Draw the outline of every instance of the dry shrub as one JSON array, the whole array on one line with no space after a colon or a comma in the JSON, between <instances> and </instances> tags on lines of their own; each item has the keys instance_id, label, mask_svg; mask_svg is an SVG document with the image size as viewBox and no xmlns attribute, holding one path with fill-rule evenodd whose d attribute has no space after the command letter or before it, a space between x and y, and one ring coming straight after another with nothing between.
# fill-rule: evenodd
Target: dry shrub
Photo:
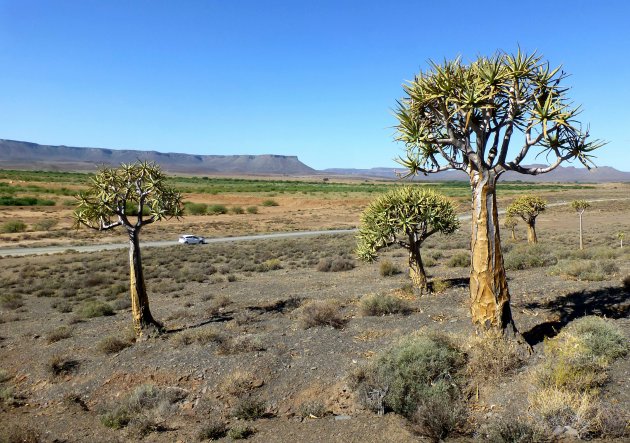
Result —
<instances>
[{"instance_id":1,"label":"dry shrub","mask_svg":"<svg viewBox=\"0 0 630 443\"><path fill-rule=\"evenodd\" d=\"M300 318L300 322L303 328L306 329L319 326L331 326L336 329L340 329L344 327L347 321L341 316L339 305L331 300L316 300L308 303L301 309Z\"/></svg>"},{"instance_id":2,"label":"dry shrub","mask_svg":"<svg viewBox=\"0 0 630 443\"><path fill-rule=\"evenodd\" d=\"M228 375L221 383L221 390L226 392L231 395L237 397L241 397L264 385L264 381L251 372L236 370Z\"/></svg>"},{"instance_id":3,"label":"dry shrub","mask_svg":"<svg viewBox=\"0 0 630 443\"><path fill-rule=\"evenodd\" d=\"M263 351L266 349L260 337L249 334L226 339L223 339L217 342L218 343L217 354L224 355L249 352L258 352Z\"/></svg>"},{"instance_id":4,"label":"dry shrub","mask_svg":"<svg viewBox=\"0 0 630 443\"><path fill-rule=\"evenodd\" d=\"M46 368L52 377L56 377L65 375L69 375L75 372L79 369L80 363L76 360L58 355L54 355L46 364Z\"/></svg>"},{"instance_id":5,"label":"dry shrub","mask_svg":"<svg viewBox=\"0 0 630 443\"><path fill-rule=\"evenodd\" d=\"M574 321L568 326L555 338L545 341L545 354L548 358L536 371L537 381L539 385L545 388L551 387L560 388L583 392L591 390L603 384L608 380L607 369L614 360L627 355L630 349L627 338L611 321L590 315Z\"/></svg>"},{"instance_id":6,"label":"dry shrub","mask_svg":"<svg viewBox=\"0 0 630 443\"><path fill-rule=\"evenodd\" d=\"M453 255L446 263L448 267L466 267L470 266L470 253L466 252L460 252Z\"/></svg>"},{"instance_id":7,"label":"dry shrub","mask_svg":"<svg viewBox=\"0 0 630 443\"><path fill-rule=\"evenodd\" d=\"M198 441L211 440L217 440L225 437L228 431L227 427L225 423L217 419L211 419L210 422L203 426L201 430L199 431L198 436Z\"/></svg>"},{"instance_id":8,"label":"dry shrub","mask_svg":"<svg viewBox=\"0 0 630 443\"><path fill-rule=\"evenodd\" d=\"M409 313L411 310L409 304L404 300L388 294L369 294L361 298L360 305L361 313L365 316L379 316L399 313L404 314Z\"/></svg>"},{"instance_id":9,"label":"dry shrub","mask_svg":"<svg viewBox=\"0 0 630 443\"><path fill-rule=\"evenodd\" d=\"M459 431L463 431L466 421L468 413L465 405L459 398L455 398L445 391L440 393L435 393L420 400L416 411L410 418L412 430L418 434L427 437L435 442L439 442L451 435Z\"/></svg>"},{"instance_id":10,"label":"dry shrub","mask_svg":"<svg viewBox=\"0 0 630 443\"><path fill-rule=\"evenodd\" d=\"M236 425L229 430L227 434L228 438L235 440L246 439L255 434L257 430L247 425Z\"/></svg>"},{"instance_id":11,"label":"dry shrub","mask_svg":"<svg viewBox=\"0 0 630 443\"><path fill-rule=\"evenodd\" d=\"M525 357L520 350L518 344L503 337L487 333L487 334L472 338L469 343L467 371L471 376L486 379L490 376L497 377L512 373L523 366L526 362Z\"/></svg>"},{"instance_id":12,"label":"dry shrub","mask_svg":"<svg viewBox=\"0 0 630 443\"><path fill-rule=\"evenodd\" d=\"M547 388L536 391L532 394L529 399L532 409L552 428L559 426L569 426L577 430L581 437L585 437L593 434L597 432L597 425L600 418L600 405L596 396L588 393L574 393L563 389L551 388Z\"/></svg>"},{"instance_id":13,"label":"dry shrub","mask_svg":"<svg viewBox=\"0 0 630 443\"><path fill-rule=\"evenodd\" d=\"M486 438L489 443L537 443L550 440L545 432L540 427L520 419L502 418L491 423L488 428Z\"/></svg>"},{"instance_id":14,"label":"dry shrub","mask_svg":"<svg viewBox=\"0 0 630 443\"><path fill-rule=\"evenodd\" d=\"M97 350L102 353L107 354L112 354L117 353L129 347L134 343L135 339L129 337L121 338L113 336L109 336L101 340L97 345Z\"/></svg>"},{"instance_id":15,"label":"dry shrub","mask_svg":"<svg viewBox=\"0 0 630 443\"><path fill-rule=\"evenodd\" d=\"M66 326L62 326L55 329L47 334L46 339L48 343L53 343L61 340L66 339L71 337L73 333L73 328Z\"/></svg>"},{"instance_id":16,"label":"dry shrub","mask_svg":"<svg viewBox=\"0 0 630 443\"><path fill-rule=\"evenodd\" d=\"M0 296L0 305L5 309L16 310L24 305L22 295L18 294L8 293L10 294L4 294Z\"/></svg>"},{"instance_id":17,"label":"dry shrub","mask_svg":"<svg viewBox=\"0 0 630 443\"><path fill-rule=\"evenodd\" d=\"M249 397L245 397L240 399L234 408L232 415L236 418L243 420L256 420L262 418L266 415L267 411L267 406L264 401Z\"/></svg>"},{"instance_id":18,"label":"dry shrub","mask_svg":"<svg viewBox=\"0 0 630 443\"><path fill-rule=\"evenodd\" d=\"M451 282L440 279L435 279L428 283L428 285L430 292L437 294L444 292L452 286Z\"/></svg>"},{"instance_id":19,"label":"dry shrub","mask_svg":"<svg viewBox=\"0 0 630 443\"><path fill-rule=\"evenodd\" d=\"M392 276L401 273L401 271L395 264L388 260L383 260L380 264L379 269L380 275L384 277L388 276Z\"/></svg>"},{"instance_id":20,"label":"dry shrub","mask_svg":"<svg viewBox=\"0 0 630 443\"><path fill-rule=\"evenodd\" d=\"M420 416L425 416L431 409L431 405L436 402L441 402L456 410L461 392L459 386L459 373L464 363L464 355L445 335L437 334L412 335L403 339L368 365L357 370L351 377L352 388L357 392L359 400L367 407L381 414L387 410L391 410L409 418L415 415L419 408L423 407ZM421 425L424 418L418 417L417 425ZM435 420L441 421L436 415Z\"/></svg>"},{"instance_id":21,"label":"dry shrub","mask_svg":"<svg viewBox=\"0 0 630 443\"><path fill-rule=\"evenodd\" d=\"M200 330L184 331L178 334L173 337L173 343L177 346L183 345L184 346L190 345L196 343L203 345L213 342L216 343L222 343L226 338L218 331L214 329L198 329Z\"/></svg>"},{"instance_id":22,"label":"dry shrub","mask_svg":"<svg viewBox=\"0 0 630 443\"><path fill-rule=\"evenodd\" d=\"M347 271L355 268L355 263L353 260L342 257L331 258L321 258L317 265L317 270L321 272L336 272Z\"/></svg>"},{"instance_id":23,"label":"dry shrub","mask_svg":"<svg viewBox=\"0 0 630 443\"><path fill-rule=\"evenodd\" d=\"M133 434L142 436L161 428L158 424L163 422L165 418L175 413L177 409L174 405L187 397L188 393L183 389L172 387L161 388L153 385L141 385L128 395L117 403L106 406L101 414L101 421L105 426L115 429L120 429L131 425Z\"/></svg>"},{"instance_id":24,"label":"dry shrub","mask_svg":"<svg viewBox=\"0 0 630 443\"><path fill-rule=\"evenodd\" d=\"M41 441L39 436L36 431L32 429L19 426L6 424L0 432L0 441L3 443L38 443Z\"/></svg>"},{"instance_id":25,"label":"dry shrub","mask_svg":"<svg viewBox=\"0 0 630 443\"><path fill-rule=\"evenodd\" d=\"M330 413L324 404L318 401L308 401L303 403L299 407L299 415L303 418L320 418L324 417Z\"/></svg>"}]
</instances>

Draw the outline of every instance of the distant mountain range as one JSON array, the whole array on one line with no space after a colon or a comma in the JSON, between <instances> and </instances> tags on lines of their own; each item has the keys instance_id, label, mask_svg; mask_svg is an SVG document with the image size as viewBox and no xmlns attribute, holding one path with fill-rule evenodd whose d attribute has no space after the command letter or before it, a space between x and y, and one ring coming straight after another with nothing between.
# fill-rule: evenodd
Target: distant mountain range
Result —
<instances>
[{"instance_id":1,"label":"distant mountain range","mask_svg":"<svg viewBox=\"0 0 630 443\"><path fill-rule=\"evenodd\" d=\"M49 170L66 171L94 171L100 166L134 162L138 159L157 162L165 171L173 173L200 174L250 174L315 175L317 171L300 162L296 156L270 155L195 155L175 153L162 153L154 151L122 150L42 145L26 142L0 139L0 168L5 169Z\"/></svg>"},{"instance_id":2,"label":"distant mountain range","mask_svg":"<svg viewBox=\"0 0 630 443\"><path fill-rule=\"evenodd\" d=\"M606 166L589 169L583 168L577 168L573 166L560 166L551 172L534 176L508 171L501 176L502 181L547 182L589 182L593 183L608 182L630 182L630 172L625 172ZM396 172L405 172L402 167L398 168L345 169L339 168L327 169L319 172L337 175L363 177L374 177L392 179L397 177ZM414 177L413 181L469 181L468 175L461 171L445 171L425 176L421 175ZM533 166L544 166L542 165L529 165Z\"/></svg>"},{"instance_id":3,"label":"distant mountain range","mask_svg":"<svg viewBox=\"0 0 630 443\"><path fill-rule=\"evenodd\" d=\"M175 153L163 153L155 151L123 150L42 145L26 142L0 139L0 169L52 170L57 171L95 171L99 166L133 162L139 159L158 162L166 172L199 175L207 174L244 175L327 176L348 176L381 179L397 179L396 171L403 172L402 168L387 168L383 167L366 169L332 168L318 171L300 162L296 156L270 155L195 155ZM605 166L589 170L571 166L559 167L550 173L533 176L509 172L502 176L503 181L548 182L630 182L630 172L624 172ZM441 173L415 177L414 180L427 181L441 181L468 180L467 175L460 171L446 171Z\"/></svg>"}]
</instances>

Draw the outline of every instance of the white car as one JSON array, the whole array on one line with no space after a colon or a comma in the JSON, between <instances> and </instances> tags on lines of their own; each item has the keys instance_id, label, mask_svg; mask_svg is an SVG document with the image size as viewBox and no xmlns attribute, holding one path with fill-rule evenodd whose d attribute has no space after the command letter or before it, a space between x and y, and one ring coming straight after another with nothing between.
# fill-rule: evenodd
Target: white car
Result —
<instances>
[{"instance_id":1,"label":"white car","mask_svg":"<svg viewBox=\"0 0 630 443\"><path fill-rule=\"evenodd\" d=\"M204 237L193 235L183 235L179 237L179 243L186 244L205 244L206 242Z\"/></svg>"}]
</instances>

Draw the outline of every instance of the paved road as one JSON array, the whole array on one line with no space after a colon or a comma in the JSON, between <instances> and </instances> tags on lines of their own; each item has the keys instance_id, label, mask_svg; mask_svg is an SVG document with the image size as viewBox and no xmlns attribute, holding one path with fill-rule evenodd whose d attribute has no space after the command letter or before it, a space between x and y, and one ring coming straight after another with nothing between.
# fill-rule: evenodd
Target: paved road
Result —
<instances>
[{"instance_id":1,"label":"paved road","mask_svg":"<svg viewBox=\"0 0 630 443\"><path fill-rule=\"evenodd\" d=\"M68 245L60 246L38 247L10 248L4 248L0 249L0 257L5 256L14 256L37 255L62 253L70 250L80 252L93 252L105 250L121 249L130 247L128 243L116 243L114 244L99 244L79 246ZM216 243L258 240L309 236L333 234L351 233L356 232L356 229L346 229L342 230L304 231L271 233L265 234L215 238L206 238L207 244ZM179 241L173 240L167 240L165 241L153 241L141 242L142 248L149 247L161 247L177 245ZM191 245L187 247L203 247L203 245Z\"/></svg>"},{"instance_id":2,"label":"paved road","mask_svg":"<svg viewBox=\"0 0 630 443\"><path fill-rule=\"evenodd\" d=\"M117 249L128 248L128 243L117 243L115 244L99 244L80 246L67 245L63 246L37 247L11 248L0 248L0 257L11 256L42 255L47 254L61 253L71 250L79 252L92 252ZM284 238L334 234L352 233L357 231L357 229L344 229L340 230L306 231L272 233L232 237L206 238L207 243L220 243L229 242ZM160 247L176 245L178 241L168 240L166 241L157 241L141 242L142 247ZM615 201L630 200L630 198L614 198L612 199L599 199L587 200L590 202ZM551 207L567 205L571 203L563 201L549 204L546 206ZM471 214L459 215L460 221L470 220ZM500 210L499 214L505 213L505 210Z\"/></svg>"}]
</instances>

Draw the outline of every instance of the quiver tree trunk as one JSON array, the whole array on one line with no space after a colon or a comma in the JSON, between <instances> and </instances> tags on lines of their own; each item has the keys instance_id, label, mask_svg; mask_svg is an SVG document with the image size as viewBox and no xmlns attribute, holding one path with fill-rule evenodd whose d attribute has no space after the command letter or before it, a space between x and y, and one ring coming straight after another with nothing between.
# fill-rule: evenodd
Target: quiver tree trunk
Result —
<instances>
[{"instance_id":1,"label":"quiver tree trunk","mask_svg":"<svg viewBox=\"0 0 630 443\"><path fill-rule=\"evenodd\" d=\"M579 215L579 249L582 250L583 250L583 243L582 218L582 212L580 212Z\"/></svg>"},{"instance_id":2,"label":"quiver tree trunk","mask_svg":"<svg viewBox=\"0 0 630 443\"><path fill-rule=\"evenodd\" d=\"M129 252L130 268L130 286L131 304L134 328L136 337L141 337L144 332L149 332L152 330L163 331L163 325L154 319L150 311L148 298L143 273L141 254L139 244L138 234L135 230L129 232L129 238L130 248Z\"/></svg>"},{"instance_id":3,"label":"quiver tree trunk","mask_svg":"<svg viewBox=\"0 0 630 443\"><path fill-rule=\"evenodd\" d=\"M527 235L528 243L531 244L536 244L537 242L537 237L535 229L535 220L531 221L527 221Z\"/></svg>"},{"instance_id":4,"label":"quiver tree trunk","mask_svg":"<svg viewBox=\"0 0 630 443\"><path fill-rule=\"evenodd\" d=\"M427 279L420 253L420 243L415 241L410 241L409 260L409 273L413 286L419 290L421 294L427 290Z\"/></svg>"},{"instance_id":5,"label":"quiver tree trunk","mask_svg":"<svg viewBox=\"0 0 630 443\"><path fill-rule=\"evenodd\" d=\"M508 288L500 243L498 212L496 202L496 176L490 172L478 173L474 171L471 175L472 199L472 224L470 290L472 320L478 329L485 331L489 330L514 336L517 332L512 317L510 305L510 296Z\"/></svg>"}]
</instances>

